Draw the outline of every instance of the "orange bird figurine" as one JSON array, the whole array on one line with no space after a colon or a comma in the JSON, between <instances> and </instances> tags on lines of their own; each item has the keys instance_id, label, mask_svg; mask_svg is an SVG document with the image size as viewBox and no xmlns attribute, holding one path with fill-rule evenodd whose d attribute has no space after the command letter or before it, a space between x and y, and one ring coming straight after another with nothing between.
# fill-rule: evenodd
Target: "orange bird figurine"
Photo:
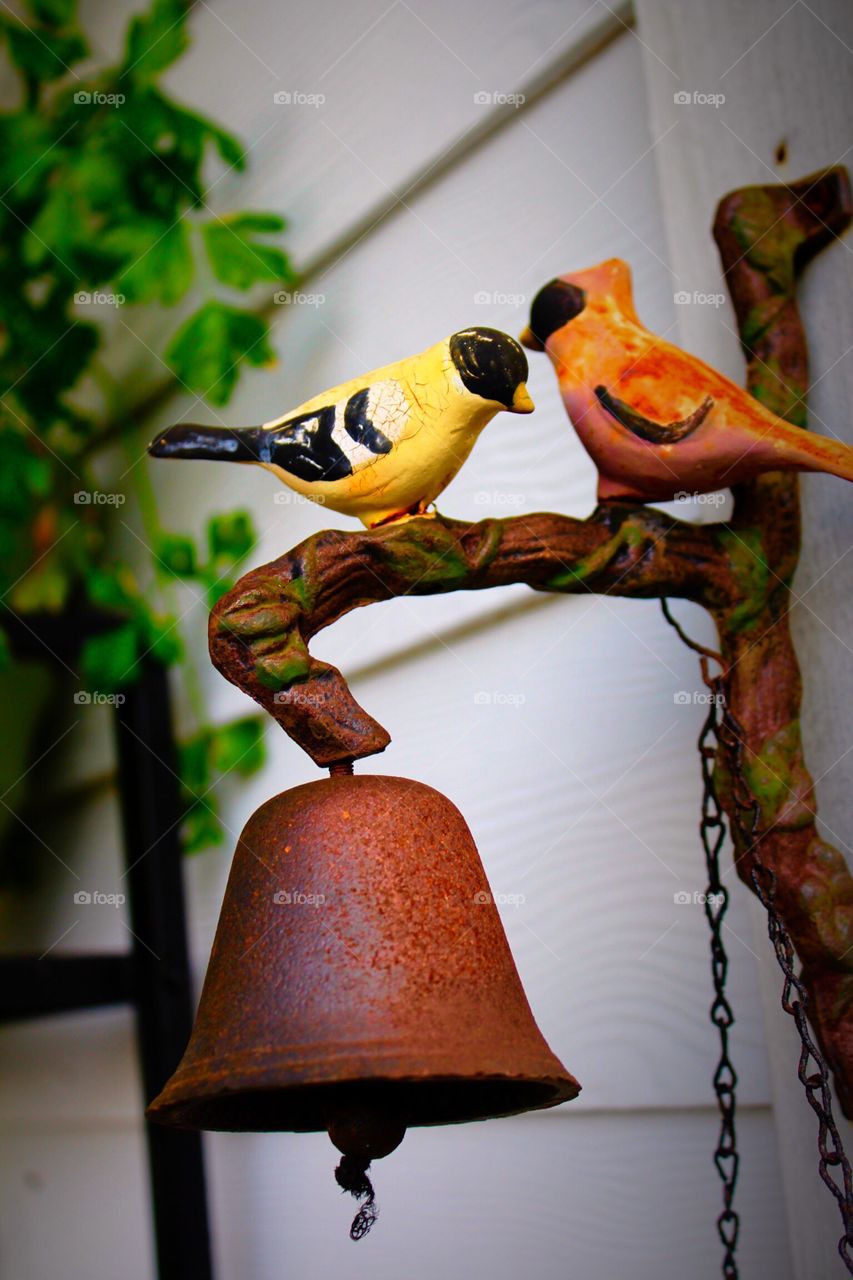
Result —
<instances>
[{"instance_id":1,"label":"orange bird figurine","mask_svg":"<svg viewBox=\"0 0 853 1280\"><path fill-rule=\"evenodd\" d=\"M705 493L744 482L765 471L782 470L826 472L853 481L853 448L799 429L762 407L749 393L695 357L658 337L641 324L634 307L629 266L621 259L611 259L595 267L559 277L543 287L532 303L529 326L520 337L527 348L547 352L557 374L564 404L582 443L599 469L598 498L664 502L678 496Z\"/></svg>"}]
</instances>

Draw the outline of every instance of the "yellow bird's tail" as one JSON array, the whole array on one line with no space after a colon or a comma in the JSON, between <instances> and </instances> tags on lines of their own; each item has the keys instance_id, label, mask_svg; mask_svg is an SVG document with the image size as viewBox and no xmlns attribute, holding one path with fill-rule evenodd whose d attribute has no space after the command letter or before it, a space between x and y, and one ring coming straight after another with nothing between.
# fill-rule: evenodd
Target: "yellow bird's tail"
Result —
<instances>
[{"instance_id":1,"label":"yellow bird's tail","mask_svg":"<svg viewBox=\"0 0 853 1280\"><path fill-rule=\"evenodd\" d=\"M262 462L267 460L264 452L265 434L260 428L231 428L204 426L187 423L181 423L169 428L155 439L148 447L149 456L161 458L221 461Z\"/></svg>"}]
</instances>

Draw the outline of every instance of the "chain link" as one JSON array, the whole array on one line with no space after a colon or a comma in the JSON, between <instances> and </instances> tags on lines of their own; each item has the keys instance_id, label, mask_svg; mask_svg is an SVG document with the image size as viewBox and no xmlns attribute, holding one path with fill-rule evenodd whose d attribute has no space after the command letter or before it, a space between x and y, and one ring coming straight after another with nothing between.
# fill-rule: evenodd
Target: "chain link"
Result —
<instances>
[{"instance_id":1,"label":"chain link","mask_svg":"<svg viewBox=\"0 0 853 1280\"><path fill-rule=\"evenodd\" d=\"M737 1076L729 1055L729 1031L735 1020L725 991L728 971L728 958L722 936L724 919L729 903L729 893L721 878L720 857L726 834L725 822L713 783L713 768L717 743L718 690L716 681L712 681L709 711L699 741L703 783L703 798L700 830L708 877L708 888L704 905L711 935L711 967L714 995L710 1016L719 1033L720 1053L713 1083L721 1118L720 1132L713 1160L723 1185L723 1210L717 1220L717 1231L724 1249L722 1271L725 1280L737 1280L738 1273L735 1256L740 1224L739 1217L732 1207L740 1164L735 1131Z\"/></svg>"},{"instance_id":2,"label":"chain link","mask_svg":"<svg viewBox=\"0 0 853 1280\"><path fill-rule=\"evenodd\" d=\"M720 859L726 835L725 820L713 781L713 769L717 751L719 712L722 700L721 677L710 677L707 661L712 658L721 663L717 654L698 645L687 636L669 612L664 598L661 603L665 617L686 644L700 654L703 678L711 694L708 713L698 740L703 786L700 834L705 857L708 884L704 905L711 935L711 970L714 992L709 1016L718 1030L720 1053L713 1080L720 1116L720 1130L714 1156L714 1162L722 1184L723 1209L717 1219L717 1231L723 1250L722 1274L725 1280L739 1280L735 1256L740 1226L739 1216L733 1207L740 1161L736 1137L736 1097L737 1075L729 1054L729 1032L735 1019L726 994L728 958L722 935L724 920L729 903L729 892L721 878Z\"/></svg>"},{"instance_id":3,"label":"chain link","mask_svg":"<svg viewBox=\"0 0 853 1280\"><path fill-rule=\"evenodd\" d=\"M818 1119L819 1175L837 1202L844 1229L837 1250L849 1274L853 1274L853 1175L834 1119L828 1067L821 1051L813 1039L807 1018L809 995L794 968L795 952L782 919L775 907L776 875L762 860L758 852L761 836L759 832L760 806L753 797L743 794L743 757L746 736L725 703L719 740L733 760L732 774L739 784L734 793L738 829L745 851L752 859L751 879L757 895L767 911L769 937L784 978L781 1006L794 1019L801 1045L798 1067L798 1077L804 1088L807 1100Z\"/></svg>"},{"instance_id":4,"label":"chain link","mask_svg":"<svg viewBox=\"0 0 853 1280\"><path fill-rule=\"evenodd\" d=\"M775 904L776 875L759 857L761 805L747 790L743 765L745 735L726 702L722 656L690 640L670 613L665 598L661 602L664 615L686 645L699 654L703 680L711 694L709 712L699 738L703 783L702 840L709 872L709 886L719 884L719 854L726 835L723 812L714 787L713 766L717 745L729 755L736 825L745 855L752 861L751 877L755 892L767 912L769 937L784 978L781 1006L794 1020L802 1044L797 1071L809 1104L818 1118L819 1175L837 1202L844 1229L837 1248L849 1274L853 1275L853 1175L833 1115L829 1072L824 1058L813 1038L807 1021L808 993L794 969L795 951ZM731 1208L739 1161L734 1130L736 1076L728 1059L728 1030L734 1020L724 994L727 960L719 934L729 894L721 885L722 897L715 897L716 913L709 909L710 887L705 907L712 933L712 968L715 996L710 1015L720 1031L721 1053L714 1083L723 1122L714 1161L724 1185L724 1210L716 1222L724 1249L723 1274L726 1280L736 1280L737 1272L734 1255L740 1221ZM720 674L712 677L708 668L709 658L720 664Z\"/></svg>"}]
</instances>

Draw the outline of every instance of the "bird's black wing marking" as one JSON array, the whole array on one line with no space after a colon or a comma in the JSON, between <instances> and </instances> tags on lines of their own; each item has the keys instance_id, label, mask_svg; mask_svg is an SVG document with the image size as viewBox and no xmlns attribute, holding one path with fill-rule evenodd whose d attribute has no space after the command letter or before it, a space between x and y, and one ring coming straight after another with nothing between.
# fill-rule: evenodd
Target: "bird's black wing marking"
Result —
<instances>
[{"instance_id":1,"label":"bird's black wing marking","mask_svg":"<svg viewBox=\"0 0 853 1280\"><path fill-rule=\"evenodd\" d=\"M371 422L368 412L370 388L366 387L355 393L346 403L344 415L344 426L347 433L355 443L363 445L375 454L388 454L392 448L392 442Z\"/></svg>"},{"instance_id":2,"label":"bird's black wing marking","mask_svg":"<svg viewBox=\"0 0 853 1280\"><path fill-rule=\"evenodd\" d=\"M679 442L694 432L704 421L714 404L713 398L708 396L689 417L663 424L654 421L640 414L629 405L611 395L603 385L595 387L595 394L603 408L618 422L638 437L651 443L662 444L671 444Z\"/></svg>"},{"instance_id":3,"label":"bird's black wing marking","mask_svg":"<svg viewBox=\"0 0 853 1280\"><path fill-rule=\"evenodd\" d=\"M352 466L346 455L333 439L332 434L335 424L335 405L331 404L291 419L272 430L268 447L269 451L268 461L297 478L307 482L334 481L342 479L352 474Z\"/></svg>"}]
</instances>

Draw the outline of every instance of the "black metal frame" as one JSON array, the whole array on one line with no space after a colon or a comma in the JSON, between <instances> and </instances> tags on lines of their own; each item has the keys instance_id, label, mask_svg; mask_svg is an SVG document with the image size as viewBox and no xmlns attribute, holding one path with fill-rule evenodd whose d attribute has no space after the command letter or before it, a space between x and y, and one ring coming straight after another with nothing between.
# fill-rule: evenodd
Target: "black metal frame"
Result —
<instances>
[{"instance_id":1,"label":"black metal frame","mask_svg":"<svg viewBox=\"0 0 853 1280\"><path fill-rule=\"evenodd\" d=\"M176 1067L190 1035L193 1006L179 832L181 803L166 670L153 661L142 661L140 679L124 690L125 702L115 710L115 737L132 948L128 953L0 957L0 1021L18 1020L117 1004L134 1004L145 1099L154 1098ZM145 1122L159 1280L213 1280L201 1134L175 1131ZM51 638L40 635L40 628L7 616L15 654L30 657L67 648L68 631L77 631L73 651L79 648L81 630L66 625L64 636L55 630L55 620L46 623ZM112 621L100 619L88 632L110 626Z\"/></svg>"}]
</instances>

